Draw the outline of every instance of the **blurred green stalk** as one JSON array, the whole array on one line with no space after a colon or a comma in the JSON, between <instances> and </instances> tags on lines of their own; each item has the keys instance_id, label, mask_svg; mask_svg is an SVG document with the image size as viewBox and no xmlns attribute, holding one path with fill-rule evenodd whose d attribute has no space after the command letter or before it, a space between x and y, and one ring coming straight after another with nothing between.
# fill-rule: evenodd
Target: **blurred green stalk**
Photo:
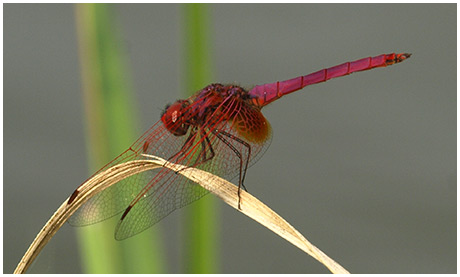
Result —
<instances>
[{"instance_id":1,"label":"blurred green stalk","mask_svg":"<svg viewBox=\"0 0 460 277\"><path fill-rule=\"evenodd\" d=\"M86 133L87 147L90 171L94 172L128 148L140 133L138 126L139 121L134 104L134 96L130 86L129 73L124 63L121 41L117 36L117 25L113 18L113 14L110 4L75 4L76 22L78 37L86 123ZM87 273L162 273L165 269L164 260L158 225L134 237L121 242L114 240L114 234L115 224L119 217L114 217L114 219L78 229L78 236L83 267L83 271Z\"/></svg>"},{"instance_id":2,"label":"blurred green stalk","mask_svg":"<svg viewBox=\"0 0 460 277\"><path fill-rule=\"evenodd\" d=\"M187 211L185 216L183 232L183 253L184 269L186 273L218 273L220 261L219 255L218 242L219 225L217 220L219 211L219 207L215 198L207 196L194 203ZM209 10L209 6L205 4L183 4L182 9L184 15L182 32L184 41L183 45L185 76L184 78L185 88L189 96L200 89L211 83L212 77L211 47L212 41L210 37L211 27L211 16Z\"/></svg>"}]
</instances>

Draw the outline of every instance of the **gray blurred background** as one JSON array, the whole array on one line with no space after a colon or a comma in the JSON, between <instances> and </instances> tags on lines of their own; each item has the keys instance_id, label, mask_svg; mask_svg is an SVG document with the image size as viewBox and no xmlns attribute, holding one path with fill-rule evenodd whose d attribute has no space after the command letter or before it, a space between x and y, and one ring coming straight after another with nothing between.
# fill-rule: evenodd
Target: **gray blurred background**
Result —
<instances>
[{"instance_id":1,"label":"gray blurred background","mask_svg":"<svg viewBox=\"0 0 460 277\"><path fill-rule=\"evenodd\" d=\"M388 5L361 4L357 5L309 4L287 5L227 5L212 5L214 74L216 82L235 83L248 86L288 79L351 60L392 52L412 52L412 58L401 64L356 74L310 87L281 99L263 110L274 131L272 145L263 158L248 171L246 185L250 192L278 212L319 248L353 273L456 273L456 4ZM91 174L87 168L81 87L73 4L4 4L4 213L3 232L4 273L11 273L35 236L52 214L77 186ZM180 5L156 4L126 5L116 4L115 9L122 35L120 42L126 49L142 122L140 134L157 121L165 104L183 96L181 81L181 9ZM221 273L327 273L327 269L315 260L274 234L231 208L221 204ZM74 228L66 224L43 251L29 272L42 273L79 273L80 269ZM178 246L181 209L152 228L169 229L165 237L170 272L180 273Z\"/></svg>"}]
</instances>

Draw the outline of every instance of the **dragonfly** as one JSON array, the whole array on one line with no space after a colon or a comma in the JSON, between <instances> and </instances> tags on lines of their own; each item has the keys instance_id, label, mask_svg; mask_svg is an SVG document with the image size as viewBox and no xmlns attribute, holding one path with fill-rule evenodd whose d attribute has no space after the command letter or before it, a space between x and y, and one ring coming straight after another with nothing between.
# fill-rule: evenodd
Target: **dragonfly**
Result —
<instances>
[{"instance_id":1,"label":"dragonfly","mask_svg":"<svg viewBox=\"0 0 460 277\"><path fill-rule=\"evenodd\" d=\"M244 181L248 167L255 163L270 145L272 134L271 126L261 112L262 108L283 96L302 89L308 86L353 73L391 65L402 62L410 57L409 53L391 53L347 62L306 75L287 80L255 86L248 90L238 85L210 84L186 99L177 101L166 107L158 121L125 151L98 171L96 174L121 163L144 158L150 155L162 157L170 162L201 169L229 180L237 177L238 185L238 197L244 187ZM93 224L121 214L115 230L115 239L122 240L139 233L155 224L175 210L198 200L209 192L197 184L174 171L164 167L139 173L122 180L99 193L83 204L69 220L70 225L81 226ZM68 199L69 205L79 193L79 186ZM237 206L241 209L239 201Z\"/></svg>"}]
</instances>

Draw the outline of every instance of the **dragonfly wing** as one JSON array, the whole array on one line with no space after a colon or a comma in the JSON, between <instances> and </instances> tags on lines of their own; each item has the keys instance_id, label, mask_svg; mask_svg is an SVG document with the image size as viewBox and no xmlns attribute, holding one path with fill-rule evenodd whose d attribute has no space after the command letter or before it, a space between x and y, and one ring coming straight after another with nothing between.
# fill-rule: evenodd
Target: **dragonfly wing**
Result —
<instances>
[{"instance_id":1,"label":"dragonfly wing","mask_svg":"<svg viewBox=\"0 0 460 277\"><path fill-rule=\"evenodd\" d=\"M175 210L185 206L201 198L209 192L194 182L173 171L163 167L139 193L127 207L116 228L115 239L122 240L132 236L150 227ZM242 160L244 165L250 156L249 162L258 155L268 144L262 142L249 144L251 149L252 156L249 155L248 143L244 144L237 138L238 132L229 122L223 122L218 126L213 126L219 130L215 133L224 133L228 135L219 137L210 131L197 131L190 140L189 147L185 147L170 159L173 162L189 166L193 166L226 178L237 176L245 169L241 168ZM207 160L200 164L201 159Z\"/></svg>"},{"instance_id":2,"label":"dragonfly wing","mask_svg":"<svg viewBox=\"0 0 460 277\"><path fill-rule=\"evenodd\" d=\"M84 226L94 224L112 217L120 213L126 209L130 203L148 182L155 176L159 169L156 169L147 171L133 175L120 181L95 195L81 206L72 216L68 221L72 226Z\"/></svg>"},{"instance_id":3,"label":"dragonfly wing","mask_svg":"<svg viewBox=\"0 0 460 277\"><path fill-rule=\"evenodd\" d=\"M129 177L115 184L92 197L79 208L69 220L70 224L76 226L83 226L93 224L104 220L119 214L124 211L143 188L147 186L158 173L161 169L156 169L137 174ZM183 144L184 138L175 137L165 129L161 121L154 125L127 150L119 156L99 170L95 175L113 166L126 162L138 159L148 159L140 154L144 153L157 156L167 159L178 152Z\"/></svg>"},{"instance_id":4,"label":"dragonfly wing","mask_svg":"<svg viewBox=\"0 0 460 277\"><path fill-rule=\"evenodd\" d=\"M227 120L217 119L218 124L209 127L205 125L198 131L182 136L173 136L164 126L161 122L157 123L140 138L125 152L98 172L102 171L120 163L136 159L148 159L142 153L158 156L186 166L194 166L227 179L244 174L247 167L255 162L268 147L271 136L269 125L265 126L263 136L254 136L260 128L241 124L247 118L256 120L259 125L264 122L259 110L240 107L227 116ZM156 223L176 209L189 204L209 193L197 184L166 168L161 168L140 173L129 177L115 184L96 195L82 206L68 221L73 225L81 226L97 223L125 211L116 229L116 238L120 240L131 236L140 232Z\"/></svg>"},{"instance_id":5,"label":"dragonfly wing","mask_svg":"<svg viewBox=\"0 0 460 277\"><path fill-rule=\"evenodd\" d=\"M209 192L200 186L172 170L163 167L148 185L152 187L144 194L135 198L136 200L130 204L118 224L115 231L115 239L122 240L137 234L150 227L168 215L175 210L187 205L201 198Z\"/></svg>"}]
</instances>

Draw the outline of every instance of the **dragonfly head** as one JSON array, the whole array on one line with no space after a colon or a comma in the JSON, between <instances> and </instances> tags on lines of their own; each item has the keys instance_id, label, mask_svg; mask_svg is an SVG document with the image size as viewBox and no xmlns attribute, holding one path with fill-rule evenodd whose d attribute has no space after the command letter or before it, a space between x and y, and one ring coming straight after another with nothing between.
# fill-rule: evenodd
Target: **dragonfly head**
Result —
<instances>
[{"instance_id":1,"label":"dragonfly head","mask_svg":"<svg viewBox=\"0 0 460 277\"><path fill-rule=\"evenodd\" d=\"M190 125L187 121L185 117L186 110L189 106L188 101L184 100L179 100L170 105L166 106L165 110L162 115L161 119L167 130L176 136L182 136L186 134Z\"/></svg>"}]
</instances>

